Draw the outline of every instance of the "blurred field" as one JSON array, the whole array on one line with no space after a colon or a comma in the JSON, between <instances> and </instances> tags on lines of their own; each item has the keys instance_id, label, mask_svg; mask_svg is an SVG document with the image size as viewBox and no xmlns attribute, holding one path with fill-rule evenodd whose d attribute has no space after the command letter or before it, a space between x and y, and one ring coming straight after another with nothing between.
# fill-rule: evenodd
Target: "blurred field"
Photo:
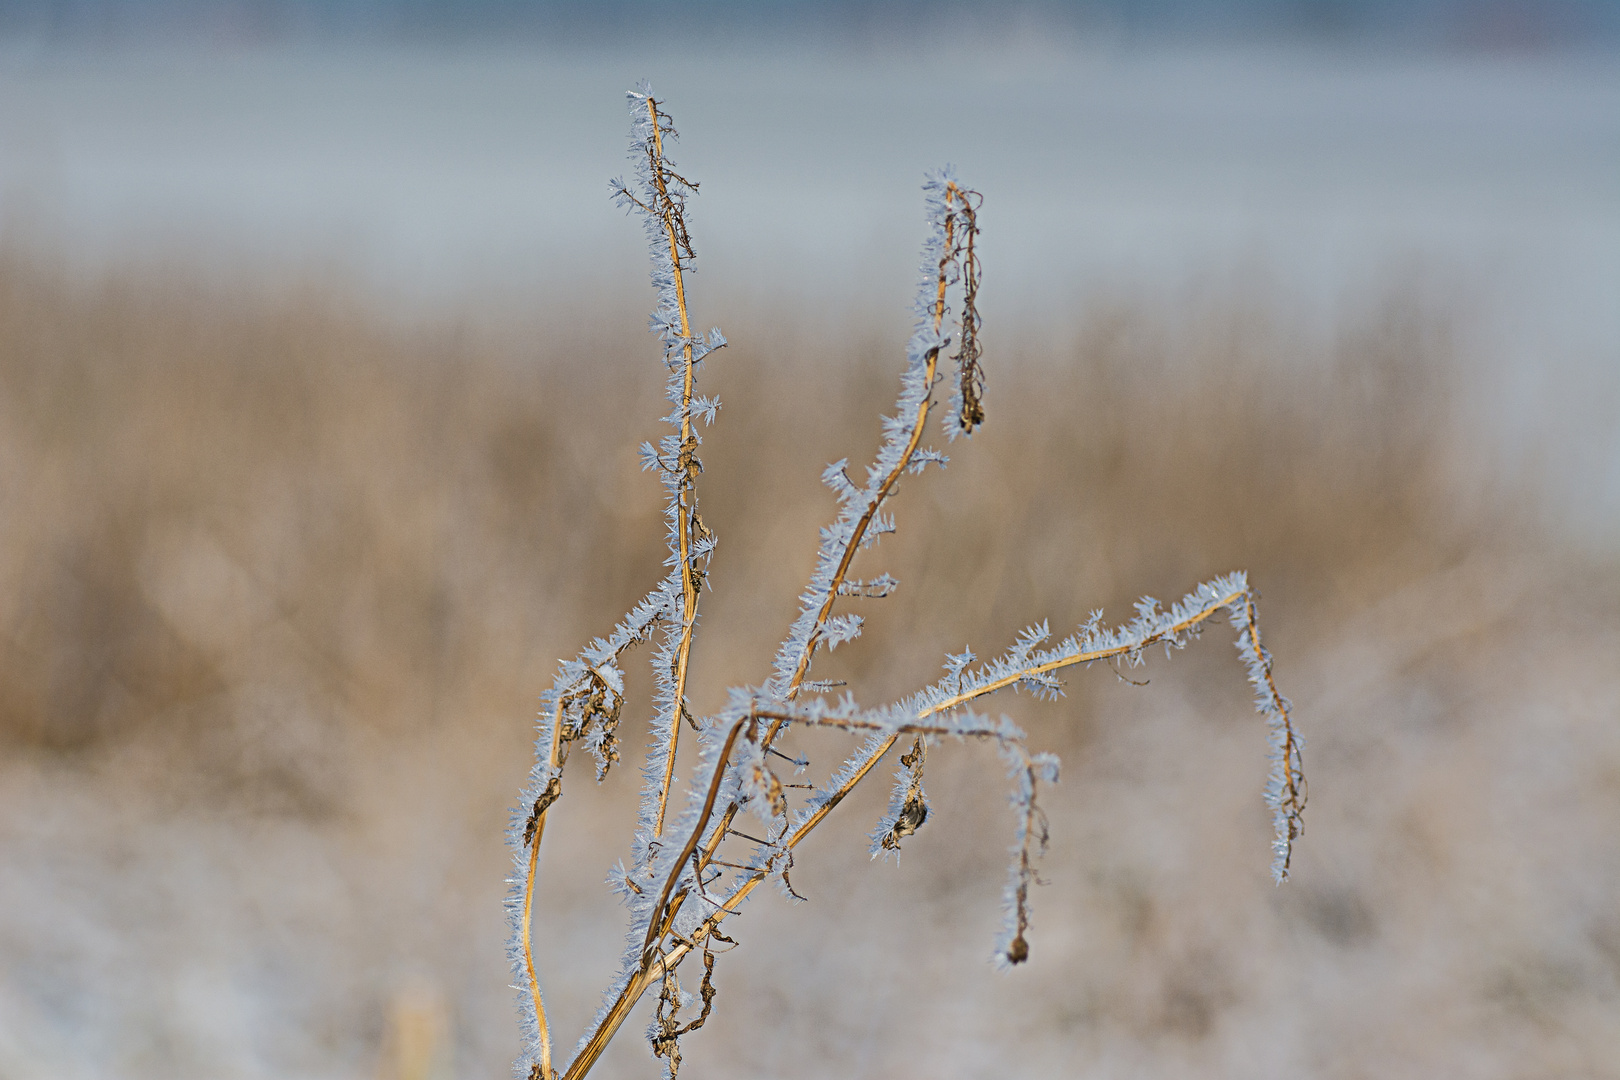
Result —
<instances>
[{"instance_id":1,"label":"blurred field","mask_svg":"<svg viewBox=\"0 0 1620 1080\"><path fill-rule=\"evenodd\" d=\"M1306 739L1312 798L1292 884L1269 885L1263 735L1229 642L1219 629L1132 688L1097 670L1076 677L1062 704L1002 703L1066 761L1028 969L1002 978L987 965L1008 835L998 763L977 748L946 748L930 766L935 813L896 867L867 863L863 839L886 792L851 800L794 871L807 906L760 898L737 923L742 949L719 964L716 1018L684 1046L689 1076L1620 1077L1620 576L1542 525L1531 479L1491 475L1489 442L1455 405L1472 372L1443 311L1396 287L1326 331L1289 322L1287 297L1213 292L1188 308L1143 295L1094 300L1063 340L991 327L989 424L942 473L907 482L897 534L864 561L903 580L897 596L870 606L867 636L824 665L874 701L932 676L945 649L991 651L1043 616L1059 627L1243 567L1264 592L1267 636ZM131 266L89 283L12 249L0 267L0 1078L499 1076L518 1047L502 950L506 810L530 759L528 718L557 658L604 629L656 578L662 557L657 485L634 458L659 409L657 364L637 303L495 323L386 319L334 280L271 288ZM832 504L816 478L826 461L870 454L897 369L903 318L788 323L767 304L704 299L733 342L706 375L726 405L704 448L703 515L721 538L694 671L698 707L764 672ZM546 852L546 981L565 1047L588 1015L617 955L620 926L600 879L627 847L634 769L593 791L574 783ZM633 1021L603 1063L603 1076L657 1074Z\"/></svg>"}]
</instances>

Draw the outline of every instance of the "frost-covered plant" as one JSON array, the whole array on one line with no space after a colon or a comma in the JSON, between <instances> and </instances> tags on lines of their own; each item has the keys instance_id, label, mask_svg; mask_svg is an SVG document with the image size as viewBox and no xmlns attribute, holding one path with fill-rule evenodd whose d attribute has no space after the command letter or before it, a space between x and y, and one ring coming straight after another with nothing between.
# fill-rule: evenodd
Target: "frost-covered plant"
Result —
<instances>
[{"instance_id":1,"label":"frost-covered plant","mask_svg":"<svg viewBox=\"0 0 1620 1080\"><path fill-rule=\"evenodd\" d=\"M722 712L702 719L688 711L687 677L701 599L717 540L698 512L700 427L714 423L720 402L695 392L705 357L726 344L719 330L693 332L683 280L695 257L685 207L698 186L676 172L664 148L676 132L646 84L629 94L635 183L611 182L617 202L640 217L648 237L658 304L651 318L667 370L668 434L641 449L644 467L660 474L666 494L667 574L615 627L559 668L538 720L537 758L509 832L514 858L511 958L517 978L526 1047L515 1072L529 1080L577 1080L589 1072L643 993L660 987L648 1040L672 1078L680 1064L679 1038L705 1024L714 1002L715 942L732 943L724 924L766 880L796 898L790 877L797 846L903 741L891 802L870 836L872 856L893 852L928 819L923 773L928 749L942 739L995 743L1012 782L1015 836L995 961L1006 967L1029 956L1030 891L1048 836L1038 791L1058 779L1058 759L1028 750L1023 732L1007 718L983 714L974 707L999 690L1022 688L1044 699L1062 694L1058 671L1099 661L1138 665L1151 646L1181 649L1221 612L1228 613L1261 712L1270 727L1271 765L1265 796L1275 818L1273 877L1285 880L1306 799L1299 746L1256 622L1256 597L1242 572L1200 585L1167 610L1144 598L1130 623L1105 628L1100 613L1055 645L1045 622L1024 632L1003 655L983 662L970 652L945 657L945 678L898 701L870 707L836 684L809 679L815 654L860 636L861 616L834 611L843 598L883 598L898 585L891 576L851 577L856 556L896 527L888 508L902 476L947 464L944 455L921 445L945 358L953 365L943 427L949 440L969 434L984 420L976 296L980 275L976 246L981 198L946 168L925 183L927 228L911 338L895 411L882 419L883 443L860 484L849 477L846 458L822 474L839 505L770 673L759 685L733 689ZM626 688L619 661L631 647L656 638L650 747L630 862L614 867L608 880L630 911L626 950L592 1025L559 1075L534 960L530 928L539 850L571 750L580 745L593 754L599 781L618 760ZM803 771L809 763L784 752L779 739L793 726L837 729L865 737L823 785L785 782L781 770ZM682 728L696 741L694 779L683 805L670 805ZM681 964L697 953L703 958L698 1012L677 978Z\"/></svg>"}]
</instances>

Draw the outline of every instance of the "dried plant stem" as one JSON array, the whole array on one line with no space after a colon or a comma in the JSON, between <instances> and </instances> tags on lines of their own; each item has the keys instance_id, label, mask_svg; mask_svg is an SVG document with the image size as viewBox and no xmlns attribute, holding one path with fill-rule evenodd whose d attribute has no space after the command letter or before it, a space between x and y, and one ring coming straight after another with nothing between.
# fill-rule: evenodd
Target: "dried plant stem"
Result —
<instances>
[{"instance_id":1,"label":"dried plant stem","mask_svg":"<svg viewBox=\"0 0 1620 1080\"><path fill-rule=\"evenodd\" d=\"M690 548L696 510L696 497L690 468L684 471L679 499L681 520L678 531L679 565L682 577L683 615L674 674L674 702L669 719L669 747L659 794L653 836L662 834L676 759L692 638L696 623L699 594L698 583L692 569ZM683 386L680 407L680 432L683 451L693 443L691 404L695 371L690 322L685 295L681 236L668 194L663 161L662 133L655 99L649 94L645 98L652 134L652 152L656 161L651 176L659 194L662 223L667 237L681 333L683 340Z\"/></svg>"},{"instance_id":2,"label":"dried plant stem","mask_svg":"<svg viewBox=\"0 0 1620 1080\"><path fill-rule=\"evenodd\" d=\"M1281 715L1279 758L1281 765L1280 776L1274 775L1272 782L1280 787L1273 794L1276 812L1285 826L1285 835L1279 835L1276 842L1282 845L1280 865L1275 872L1279 880L1287 878L1291 865L1292 842L1303 833L1303 814L1308 795L1303 769L1300 740L1292 725L1288 700L1278 690L1272 669L1271 656L1262 646L1254 593L1250 590L1244 594L1244 634L1247 638L1250 652L1257 659L1261 677L1270 703Z\"/></svg>"},{"instance_id":3,"label":"dried plant stem","mask_svg":"<svg viewBox=\"0 0 1620 1080\"><path fill-rule=\"evenodd\" d=\"M551 1038L538 978L535 970L532 945L532 907L534 895L534 884L541 838L544 830L545 816L544 811L537 819L529 854L527 879L525 883L521 927L521 941L532 1001L539 1033L539 1057L538 1066L540 1080L553 1080Z\"/></svg>"},{"instance_id":4,"label":"dried plant stem","mask_svg":"<svg viewBox=\"0 0 1620 1080\"><path fill-rule=\"evenodd\" d=\"M539 723L541 750L524 794L529 816L514 815L512 835L516 868L510 918L519 925L511 959L528 986L519 1010L536 1021L521 1061L529 1080L558 1080L532 951L532 926L539 848L571 744L580 740L597 756L598 781L619 757L617 733L626 685L617 658L661 623L652 732L630 869L616 867L611 880L631 910L627 947L604 1004L559 1080L584 1080L647 989L663 986L649 1039L673 1080L681 1064L679 1039L708 1021L715 993L713 941L734 943L720 928L768 878L800 900L789 879L796 850L906 736L915 746L901 761L889 809L871 835L873 857L897 850L929 818L921 762L931 741L948 737L996 743L1012 784L1017 830L1004 898L1006 916L995 954L998 964L1019 964L1029 956L1030 897L1049 831L1036 789L1058 782L1059 762L1053 755L1032 753L1012 720L975 714L974 702L1013 687L1047 698L1061 694L1060 670L1118 659L1139 664L1147 647L1182 648L1221 610L1229 612L1259 711L1270 725L1272 755L1266 799L1275 820L1273 874L1285 880L1306 797L1299 744L1260 638L1254 594L1241 571L1207 582L1164 611L1151 599L1139 601L1134 621L1101 629L1101 613L1054 647L1046 623L1026 629L1002 656L977 665L971 652L946 657L946 678L882 708L861 708L853 695L826 696L840 682L808 681L815 654L861 635L861 617L834 611L839 596L884 597L897 583L886 573L867 581L849 578L857 553L895 528L886 507L904 475L947 460L921 444L940 380L940 353L958 342L946 435L970 434L983 419L975 242L980 197L944 170L926 182L929 229L897 406L882 418L884 438L859 487L837 461L822 474L841 507L827 528L797 613L763 684L732 689L729 705L700 724L686 709L687 680L700 600L716 542L697 512L698 416L712 423L719 401L694 396L699 364L725 341L718 330L693 338L683 277L695 257L685 218L685 199L697 189L664 158L664 135L675 131L646 86L630 96L638 189L613 181L618 204L643 215L659 302L651 323L661 337L672 432L642 447L644 465L663 474L669 574L610 634L562 665ZM773 770L777 757L801 769L808 765L773 745L792 724L866 735L822 785L785 783ZM669 807L682 722L697 731L699 763L679 813ZM683 1024L678 1017L691 999L680 989L676 968L698 949L704 953L701 1015ZM744 808L765 824L758 837L732 827ZM750 857L718 856L728 836L753 845ZM961 312L947 324L948 295L961 300Z\"/></svg>"},{"instance_id":5,"label":"dried plant stem","mask_svg":"<svg viewBox=\"0 0 1620 1080\"><path fill-rule=\"evenodd\" d=\"M552 1080L552 1050L550 1033L542 995L533 957L532 938L532 913L539 852L550 806L537 809L530 840L526 880L524 884L521 923L521 944L539 1036L539 1080ZM563 723L563 705L560 698L554 710L549 762L553 775L560 771Z\"/></svg>"},{"instance_id":6,"label":"dried plant stem","mask_svg":"<svg viewBox=\"0 0 1620 1080\"><path fill-rule=\"evenodd\" d=\"M535 803L525 836L528 849L519 924L519 933L523 965L538 1032L538 1059L535 1065L535 1080L554 1080L555 1074L552 1067L552 1043L539 980L534 961L532 935L532 914L535 895L539 853L549 812L561 793L560 782L562 766L565 762L565 709L569 701L582 693L577 686L572 691L559 693L550 716L550 741L546 754L547 774L552 778ZM631 634L627 634L619 647L613 650L607 660L615 663L629 647L640 642L650 623Z\"/></svg>"},{"instance_id":7,"label":"dried plant stem","mask_svg":"<svg viewBox=\"0 0 1620 1080\"><path fill-rule=\"evenodd\" d=\"M931 392L919 403L906 448L900 459L888 473L857 524L840 560L824 602L816 618L817 630L827 622L857 552L874 519L914 457L923 437L929 412L933 403L931 389L936 379L939 348L934 348L927 354L926 373ZM941 328L946 311L946 293L951 280L949 274L956 226L954 219L947 217L945 224L945 253L940 261L936 281L936 296L932 311L933 327L936 335ZM817 634L812 633L806 643L784 697L791 700L795 697L808 673L817 642ZM948 182L946 200L959 199L966 205L966 197L955 182ZM781 725L774 723L764 742L770 745Z\"/></svg>"},{"instance_id":8,"label":"dried plant stem","mask_svg":"<svg viewBox=\"0 0 1620 1080\"><path fill-rule=\"evenodd\" d=\"M1164 640L1173 639L1201 624L1219 611L1241 599L1245 601L1252 614L1253 606L1249 589L1233 591L1210 603L1192 615L1136 643L1095 650L1031 666L998 679L982 687L958 694L927 709L921 716L932 715L951 710L979 698L1016 684L1033 676L1043 675L1072 666L1138 653L1148 646Z\"/></svg>"}]
</instances>

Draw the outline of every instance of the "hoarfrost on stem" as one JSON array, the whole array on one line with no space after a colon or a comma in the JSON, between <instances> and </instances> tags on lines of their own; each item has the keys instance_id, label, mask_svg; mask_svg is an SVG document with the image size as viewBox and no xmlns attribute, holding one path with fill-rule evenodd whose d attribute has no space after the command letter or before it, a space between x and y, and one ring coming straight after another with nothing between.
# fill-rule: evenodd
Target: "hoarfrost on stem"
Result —
<instances>
[{"instance_id":1,"label":"hoarfrost on stem","mask_svg":"<svg viewBox=\"0 0 1620 1080\"><path fill-rule=\"evenodd\" d=\"M687 205L699 186L678 173L666 147L677 136L668 115L645 82L630 94L632 181L611 181L614 201L642 220L656 301L648 320L665 368L666 434L640 445L642 468L658 473L665 495L663 576L611 631L559 665L536 724L536 758L508 828L514 867L508 904L524 1051L515 1068L525 1080L578 1080L589 1072L640 996L660 987L648 1039L672 1080L681 1062L679 1039L705 1024L715 999L715 942L735 946L724 925L767 880L788 898L802 900L790 878L798 845L903 742L888 804L870 834L870 853L898 859L904 842L925 826L930 813L924 778L928 751L943 742L992 742L1005 766L1014 826L994 963L1008 968L1030 957L1031 897L1050 829L1039 799L1060 773L1057 757L1033 751L1012 719L978 712L979 700L1009 689L1048 699L1063 695L1062 671L1097 663L1139 666L1150 648L1182 649L1223 611L1229 616L1260 712L1269 725L1270 765L1265 796L1274 818L1273 876L1285 880L1305 801L1301 747L1257 625L1256 596L1242 572L1213 579L1166 608L1145 597L1127 624L1106 628L1100 611L1055 645L1047 621L1028 626L1003 653L983 661L970 649L944 655L942 679L895 701L868 707L840 679L810 678L817 658L862 636L862 616L835 610L840 601L885 598L900 584L890 573L853 577L854 562L898 525L892 505L902 479L948 459L922 442L941 382L949 385L940 423L947 440L971 435L985 420L977 243L982 199L948 168L929 175L923 187L926 225L911 333L892 411L880 417L881 444L857 483L846 458L827 466L820 477L836 501L792 619L760 684L732 688L714 716L692 715L686 680L717 539L697 510L703 435L719 416L720 400L695 392L706 359L727 343L720 331L693 332L684 282L695 258ZM531 938L539 853L548 816L563 795L563 774L572 748L580 744L594 757L598 781L619 761L620 727L627 704L621 660L632 647L655 640L649 743L630 855L610 868L607 884L628 910L624 949L595 1016L565 1070L556 1071ZM820 784L794 781L811 763L780 744L792 729L832 729L861 739ZM680 986L676 970L695 952L704 956L698 997ZM690 783L675 793L677 757L688 763Z\"/></svg>"}]
</instances>

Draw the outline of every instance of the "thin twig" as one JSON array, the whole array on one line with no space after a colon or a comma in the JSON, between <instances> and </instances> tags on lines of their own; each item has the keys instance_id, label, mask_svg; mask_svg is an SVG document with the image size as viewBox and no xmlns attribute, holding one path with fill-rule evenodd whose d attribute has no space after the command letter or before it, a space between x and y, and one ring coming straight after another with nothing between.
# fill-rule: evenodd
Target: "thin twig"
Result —
<instances>
[{"instance_id":1,"label":"thin twig","mask_svg":"<svg viewBox=\"0 0 1620 1080\"><path fill-rule=\"evenodd\" d=\"M658 797L656 819L652 832L655 837L662 834L677 753L691 644L696 622L699 593L691 568L690 545L696 508L696 497L690 468L683 471L679 493L678 566L682 576L683 614L674 672L674 701L669 719L668 755ZM645 99L652 133L651 174L658 193L661 219L667 236L683 346L683 383L680 407L680 436L683 449L693 444L691 405L694 377L694 356L685 294L682 252L691 250L685 224L668 193L660 121L656 101L649 92Z\"/></svg>"}]
</instances>

